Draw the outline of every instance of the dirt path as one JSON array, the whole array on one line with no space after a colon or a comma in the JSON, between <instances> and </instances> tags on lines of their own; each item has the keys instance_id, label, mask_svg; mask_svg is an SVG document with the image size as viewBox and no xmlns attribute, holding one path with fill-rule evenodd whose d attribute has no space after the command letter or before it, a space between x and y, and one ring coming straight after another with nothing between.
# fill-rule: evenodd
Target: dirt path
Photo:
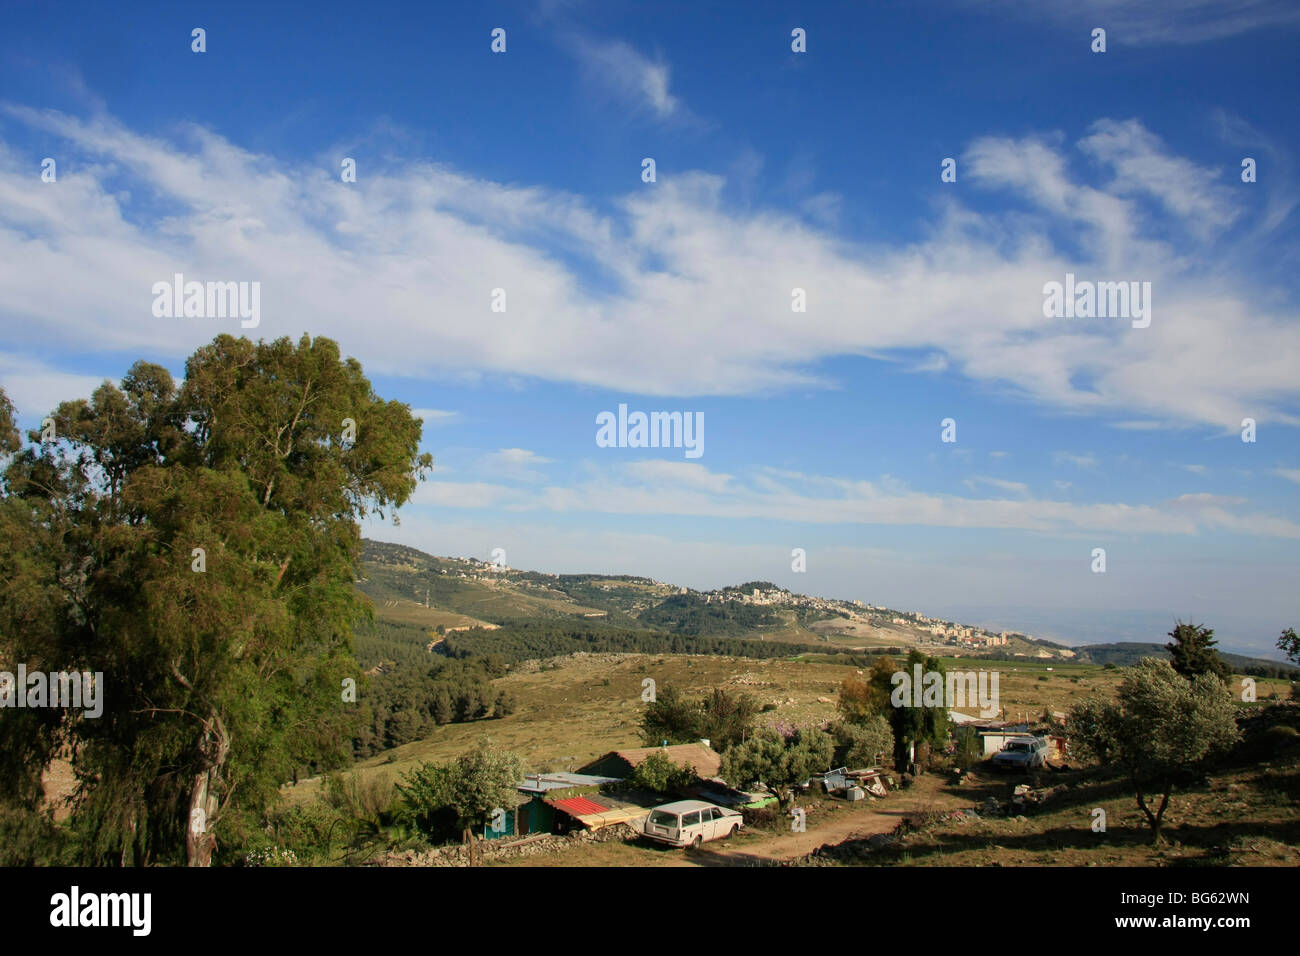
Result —
<instances>
[{"instance_id":1,"label":"dirt path","mask_svg":"<svg viewBox=\"0 0 1300 956\"><path fill-rule=\"evenodd\" d=\"M799 858L828 843L835 844L851 839L892 832L905 815L923 808L953 810L971 806L975 802L970 795L944 792L944 778L936 774L919 777L912 787L892 793L885 799L871 802L864 808L842 804L809 818L806 832L772 833L765 831L705 845L701 850L680 854L671 865L696 866L731 866Z\"/></svg>"}]
</instances>

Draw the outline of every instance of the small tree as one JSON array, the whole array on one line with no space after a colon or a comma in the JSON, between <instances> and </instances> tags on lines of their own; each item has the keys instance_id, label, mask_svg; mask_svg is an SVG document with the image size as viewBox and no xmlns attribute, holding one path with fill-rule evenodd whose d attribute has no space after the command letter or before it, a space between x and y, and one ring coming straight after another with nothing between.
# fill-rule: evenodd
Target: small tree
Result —
<instances>
[{"instance_id":1,"label":"small tree","mask_svg":"<svg viewBox=\"0 0 1300 956\"><path fill-rule=\"evenodd\" d=\"M451 797L455 776L455 764L425 762L406 774L396 786L399 805L398 816L405 823L413 825L430 840L444 839L451 836L457 823L456 815L451 806Z\"/></svg>"},{"instance_id":2,"label":"small tree","mask_svg":"<svg viewBox=\"0 0 1300 956\"><path fill-rule=\"evenodd\" d=\"M894 706L891 699L889 718L894 737L894 766L900 770L907 768L910 744L942 746L947 741L950 724L946 702L942 697L937 704L914 705L914 695L905 695L905 699L901 706ZM944 664L939 658L927 656L914 649L909 653L904 666L909 677L915 679L915 666L920 664L923 675L936 674L941 685L946 681Z\"/></svg>"},{"instance_id":3,"label":"small tree","mask_svg":"<svg viewBox=\"0 0 1300 956\"><path fill-rule=\"evenodd\" d=\"M713 748L722 751L746 738L752 731L753 720L758 711L758 702L749 694L732 695L723 689L714 689L709 696L699 699L689 699L673 687L664 687L647 707L641 722L641 735L647 745L692 743L701 739L709 739Z\"/></svg>"},{"instance_id":4,"label":"small tree","mask_svg":"<svg viewBox=\"0 0 1300 956\"><path fill-rule=\"evenodd\" d=\"M771 727L759 730L744 743L730 749L723 757L721 776L730 785L741 789L761 780L776 796L779 808L783 813L792 801L792 788L805 781L814 773L829 769L835 745L829 734L817 728L803 729L786 736Z\"/></svg>"},{"instance_id":5,"label":"small tree","mask_svg":"<svg viewBox=\"0 0 1300 956\"><path fill-rule=\"evenodd\" d=\"M448 802L455 812L465 840L474 856L475 832L485 827L495 810L514 807L517 795L517 786L524 773L523 761L515 754L492 746L488 740L481 738L474 750L457 758L449 785Z\"/></svg>"},{"instance_id":6,"label":"small tree","mask_svg":"<svg viewBox=\"0 0 1300 956\"><path fill-rule=\"evenodd\" d=\"M691 743L701 738L702 714L698 702L689 700L674 687L666 686L656 694L656 699L648 704L641 720L641 732L644 742L650 746L656 746L665 741L670 744Z\"/></svg>"},{"instance_id":7,"label":"small tree","mask_svg":"<svg viewBox=\"0 0 1300 956\"><path fill-rule=\"evenodd\" d=\"M665 753L656 752L651 754L636 767L626 782L635 788L648 790L661 794L675 793L699 779L692 768L675 765Z\"/></svg>"},{"instance_id":8,"label":"small tree","mask_svg":"<svg viewBox=\"0 0 1300 956\"><path fill-rule=\"evenodd\" d=\"M851 676L842 681L837 705L845 721L851 723L862 723L877 715L887 714L890 709L891 678L898 667L891 657L883 657L876 660L868 674L863 678Z\"/></svg>"},{"instance_id":9,"label":"small tree","mask_svg":"<svg viewBox=\"0 0 1300 956\"><path fill-rule=\"evenodd\" d=\"M853 767L876 766L879 756L892 754L894 747L894 734L887 719L879 714L868 717L860 723L840 722L831 729L836 745L836 762Z\"/></svg>"},{"instance_id":10,"label":"small tree","mask_svg":"<svg viewBox=\"0 0 1300 956\"><path fill-rule=\"evenodd\" d=\"M742 742L752 732L754 718L758 711L758 702L752 695L746 694L733 695L720 688L715 688L711 694L699 703L702 714L699 726L701 738L708 738L715 750L722 751Z\"/></svg>"},{"instance_id":11,"label":"small tree","mask_svg":"<svg viewBox=\"0 0 1300 956\"><path fill-rule=\"evenodd\" d=\"M1073 708L1069 720L1071 742L1083 753L1104 763L1117 765L1127 773L1137 801L1153 833L1153 842L1162 842L1161 826L1170 795L1179 779L1229 748L1239 737L1231 694L1221 680L1212 673L1202 673L1189 680L1178 674L1168 662L1146 658L1131 669L1118 688L1116 701L1090 699ZM1159 805L1151 808L1158 796Z\"/></svg>"},{"instance_id":12,"label":"small tree","mask_svg":"<svg viewBox=\"0 0 1300 956\"><path fill-rule=\"evenodd\" d=\"M1177 621L1175 628L1167 635L1174 640L1165 646L1171 657L1174 671L1190 679L1200 674L1211 673L1226 683L1231 677L1231 669L1219 656L1213 636L1213 630L1207 627Z\"/></svg>"},{"instance_id":13,"label":"small tree","mask_svg":"<svg viewBox=\"0 0 1300 956\"><path fill-rule=\"evenodd\" d=\"M1276 645L1287 657L1293 663L1300 664L1300 638L1294 628L1288 628L1280 634Z\"/></svg>"}]
</instances>

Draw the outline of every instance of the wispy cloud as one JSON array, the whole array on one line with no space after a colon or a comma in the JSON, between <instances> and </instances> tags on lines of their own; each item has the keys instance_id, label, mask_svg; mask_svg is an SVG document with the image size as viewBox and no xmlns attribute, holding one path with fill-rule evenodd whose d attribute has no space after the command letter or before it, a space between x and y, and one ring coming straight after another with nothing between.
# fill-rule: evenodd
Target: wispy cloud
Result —
<instances>
[{"instance_id":1,"label":"wispy cloud","mask_svg":"<svg viewBox=\"0 0 1300 956\"><path fill-rule=\"evenodd\" d=\"M546 475L538 467L554 462L549 458L543 457L530 450L519 448L505 448L484 456L482 464L485 470L490 474L519 481L542 481Z\"/></svg>"},{"instance_id":2,"label":"wispy cloud","mask_svg":"<svg viewBox=\"0 0 1300 956\"><path fill-rule=\"evenodd\" d=\"M579 60L590 87L615 95L624 105L647 110L659 119L668 119L682 114L684 110L679 100L670 90L670 68L666 62L646 56L624 41L591 37L570 32L561 42Z\"/></svg>"},{"instance_id":3,"label":"wispy cloud","mask_svg":"<svg viewBox=\"0 0 1300 956\"><path fill-rule=\"evenodd\" d=\"M1092 453L1080 454L1062 451L1058 451L1053 454L1052 458L1054 465L1070 464L1080 468L1091 469L1098 467L1098 461Z\"/></svg>"},{"instance_id":4,"label":"wispy cloud","mask_svg":"<svg viewBox=\"0 0 1300 956\"><path fill-rule=\"evenodd\" d=\"M1029 497L1027 486L993 479L971 479L1015 493L1017 498L964 497L918 491L887 475L873 481L824 476L760 467L744 478L711 472L705 465L677 462L638 462L615 467L589 464L585 478L571 485L524 489L498 484L425 482L415 494L416 503L524 511L654 516L665 515L825 524L904 525L950 528L992 528L1063 534L1100 533L1195 535L1210 531L1300 540L1300 524L1276 515L1241 511L1245 498L1207 494L1186 494L1158 504L1131 505L1117 502L1078 503Z\"/></svg>"},{"instance_id":5,"label":"wispy cloud","mask_svg":"<svg viewBox=\"0 0 1300 956\"><path fill-rule=\"evenodd\" d=\"M421 162L375 169L352 184L341 184L328 163L296 164L249 152L205 129L184 126L169 138L141 135L108 118L83 119L10 105L0 108L13 122L33 128L77 162L58 183L32 189L30 160L0 139L0 309L12 352L37 352L54 336L87 351L138 351L179 360L220 331L211 320L159 320L150 314L151 285L180 271L197 280L260 280L263 336L324 334L366 351L367 369L379 374L521 376L654 394L731 395L833 385L824 359L841 355L922 356L951 375L1007 389L1035 403L1078 412L1237 428L1245 407L1260 421L1300 423L1292 355L1300 354L1300 319L1287 298L1225 268L1213 256L1177 255L1127 197L1082 184L1059 137L983 138L972 145L967 168L972 188L1013 192L1032 208L1005 219L947 203L926 238L906 246L857 246L799 216L762 209L741 213L722 202L723 179L700 171L662 178L653 190L632 191L606 211L568 193L494 183ZM1050 278L1116 269L1155 281L1157 308L1151 327L1135 331L1122 323L1043 320L1041 287ZM1052 239L1066 225L1086 250L1057 251ZM809 312L791 319L790 289L807 289ZM492 289L508 292L508 313L491 313ZM597 292L584 279L593 271L610 280Z\"/></svg>"},{"instance_id":6,"label":"wispy cloud","mask_svg":"<svg viewBox=\"0 0 1300 956\"><path fill-rule=\"evenodd\" d=\"M1223 39L1263 29L1292 27L1300 21L1300 8L1288 0L1148 0L1139 4L1126 0L1076 0L1068 4L1041 3L1036 0L958 0L962 5L1037 20L1048 19L1073 29L1085 28L1083 36L1094 26L1106 27L1108 42L1127 45L1189 44Z\"/></svg>"},{"instance_id":7,"label":"wispy cloud","mask_svg":"<svg viewBox=\"0 0 1300 956\"><path fill-rule=\"evenodd\" d=\"M412 408L412 416L423 420L425 429L439 425L452 423L461 417L461 413L457 411L426 408Z\"/></svg>"},{"instance_id":8,"label":"wispy cloud","mask_svg":"<svg viewBox=\"0 0 1300 956\"><path fill-rule=\"evenodd\" d=\"M985 485L1023 497L1029 494L1028 484L985 476L972 476L964 480L964 484L973 491L980 485Z\"/></svg>"},{"instance_id":9,"label":"wispy cloud","mask_svg":"<svg viewBox=\"0 0 1300 956\"><path fill-rule=\"evenodd\" d=\"M1125 121L1103 120L1094 123L1079 145L1084 152L1113 169L1114 176L1106 188L1118 195L1148 195L1160 203L1168 212L1182 220L1192 232L1205 238L1231 225L1243 211L1229 191L1222 171L1206 168L1168 152L1159 138L1147 130L1138 120Z\"/></svg>"},{"instance_id":10,"label":"wispy cloud","mask_svg":"<svg viewBox=\"0 0 1300 956\"><path fill-rule=\"evenodd\" d=\"M31 421L53 410L63 401L80 396L87 397L105 380L94 376L69 373L58 370L41 361L11 353L0 352L0 385L14 405L21 419Z\"/></svg>"}]
</instances>

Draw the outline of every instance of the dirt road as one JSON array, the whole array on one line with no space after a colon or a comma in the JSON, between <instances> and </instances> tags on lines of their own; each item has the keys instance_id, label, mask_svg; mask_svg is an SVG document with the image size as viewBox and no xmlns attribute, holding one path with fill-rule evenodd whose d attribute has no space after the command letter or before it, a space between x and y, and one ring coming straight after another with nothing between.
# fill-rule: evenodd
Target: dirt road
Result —
<instances>
[{"instance_id":1,"label":"dirt road","mask_svg":"<svg viewBox=\"0 0 1300 956\"><path fill-rule=\"evenodd\" d=\"M707 844L699 850L673 854L666 865L695 866L732 866L797 859L826 844L891 832L907 814L926 808L944 811L970 807L975 801L971 796L946 792L944 778L936 775L926 775L918 778L912 787L891 793L887 798L861 806L838 803L821 804L816 813L808 816L806 833L757 831L728 840Z\"/></svg>"}]
</instances>

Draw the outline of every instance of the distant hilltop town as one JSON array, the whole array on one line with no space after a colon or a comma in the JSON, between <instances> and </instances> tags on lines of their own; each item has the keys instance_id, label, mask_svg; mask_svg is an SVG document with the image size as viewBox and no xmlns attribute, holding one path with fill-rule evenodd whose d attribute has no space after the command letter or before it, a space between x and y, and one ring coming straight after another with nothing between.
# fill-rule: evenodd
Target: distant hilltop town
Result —
<instances>
[{"instance_id":1,"label":"distant hilltop town","mask_svg":"<svg viewBox=\"0 0 1300 956\"><path fill-rule=\"evenodd\" d=\"M769 582L759 581L704 591L634 575L564 575L553 573L515 570L506 563L502 551L491 562L472 557L444 559L439 574L470 581L508 583L525 589L548 590L558 581L576 578L587 579L589 588L599 592L615 592L630 585L643 587L657 597L675 596L692 598L706 605L744 605L780 609L796 609L878 627L901 629L920 642L974 650L1008 647L1013 638L1034 642L1032 635L1002 630L998 632L906 611L901 611L856 600L833 599L796 593ZM634 602L628 609L638 611L655 604L654 597L647 593L647 600ZM589 612L588 617L604 616L603 612Z\"/></svg>"}]
</instances>

